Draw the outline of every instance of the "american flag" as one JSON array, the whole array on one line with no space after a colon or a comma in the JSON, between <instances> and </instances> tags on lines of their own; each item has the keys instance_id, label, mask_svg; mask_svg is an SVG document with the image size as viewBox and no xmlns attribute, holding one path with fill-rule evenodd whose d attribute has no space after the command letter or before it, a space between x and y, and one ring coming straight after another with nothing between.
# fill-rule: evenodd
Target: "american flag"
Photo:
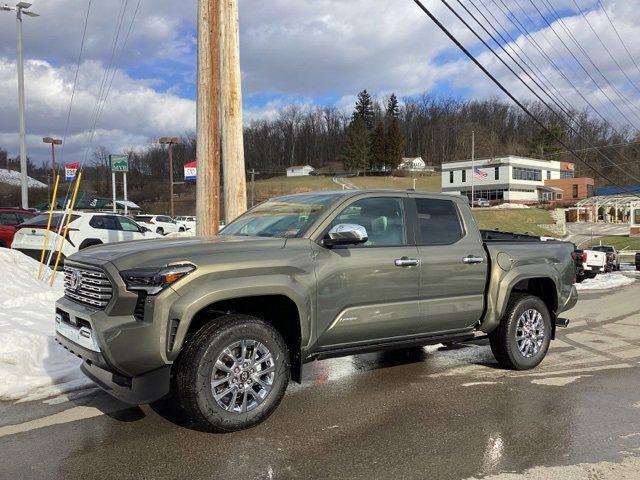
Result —
<instances>
[{"instance_id":1,"label":"american flag","mask_svg":"<svg viewBox=\"0 0 640 480\"><path fill-rule=\"evenodd\" d=\"M478 180L485 180L488 176L489 175L485 172L480 170L479 168L475 167L474 170L474 178Z\"/></svg>"}]
</instances>

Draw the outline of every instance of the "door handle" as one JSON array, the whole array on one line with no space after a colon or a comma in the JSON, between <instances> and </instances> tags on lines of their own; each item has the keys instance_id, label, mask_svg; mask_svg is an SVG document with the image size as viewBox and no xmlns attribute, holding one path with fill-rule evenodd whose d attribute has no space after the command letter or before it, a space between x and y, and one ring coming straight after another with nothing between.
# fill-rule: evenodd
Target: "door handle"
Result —
<instances>
[{"instance_id":1,"label":"door handle","mask_svg":"<svg viewBox=\"0 0 640 480\"><path fill-rule=\"evenodd\" d=\"M395 259L395 265L399 267L405 267L418 266L419 264L419 260L417 259L411 259L407 257L403 257L399 259Z\"/></svg>"},{"instance_id":2,"label":"door handle","mask_svg":"<svg viewBox=\"0 0 640 480\"><path fill-rule=\"evenodd\" d=\"M462 259L462 262L466 264L477 264L482 263L484 262L484 258L475 256L473 255L468 255Z\"/></svg>"}]
</instances>

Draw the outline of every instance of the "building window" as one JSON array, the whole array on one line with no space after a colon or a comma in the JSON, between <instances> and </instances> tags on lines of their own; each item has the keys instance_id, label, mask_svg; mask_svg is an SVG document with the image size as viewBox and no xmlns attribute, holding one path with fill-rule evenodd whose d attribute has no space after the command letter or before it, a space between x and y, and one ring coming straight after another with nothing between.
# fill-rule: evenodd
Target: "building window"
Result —
<instances>
[{"instance_id":1,"label":"building window","mask_svg":"<svg viewBox=\"0 0 640 480\"><path fill-rule=\"evenodd\" d=\"M546 177L549 181L551 178L551 171L549 170L547 170Z\"/></svg>"},{"instance_id":2,"label":"building window","mask_svg":"<svg viewBox=\"0 0 640 480\"><path fill-rule=\"evenodd\" d=\"M533 169L520 167L513 167L513 173L512 178L516 180L541 181L542 179L542 174L541 170L537 169Z\"/></svg>"},{"instance_id":3,"label":"building window","mask_svg":"<svg viewBox=\"0 0 640 480\"><path fill-rule=\"evenodd\" d=\"M449 174L449 183L454 183L454 171L450 171Z\"/></svg>"},{"instance_id":4,"label":"building window","mask_svg":"<svg viewBox=\"0 0 640 480\"><path fill-rule=\"evenodd\" d=\"M577 184L573 184L572 189L572 195L574 199L577 198L578 198L578 186Z\"/></svg>"},{"instance_id":5,"label":"building window","mask_svg":"<svg viewBox=\"0 0 640 480\"><path fill-rule=\"evenodd\" d=\"M563 200L563 193L556 193L556 200Z\"/></svg>"},{"instance_id":6,"label":"building window","mask_svg":"<svg viewBox=\"0 0 640 480\"><path fill-rule=\"evenodd\" d=\"M572 170L561 170L560 173L560 177L561 179L565 179L574 178L574 171Z\"/></svg>"},{"instance_id":7,"label":"building window","mask_svg":"<svg viewBox=\"0 0 640 480\"><path fill-rule=\"evenodd\" d=\"M594 195L594 186L589 184L587 186L587 197L593 197Z\"/></svg>"},{"instance_id":8,"label":"building window","mask_svg":"<svg viewBox=\"0 0 640 480\"><path fill-rule=\"evenodd\" d=\"M465 183L466 181L466 170L462 170L462 183Z\"/></svg>"},{"instance_id":9,"label":"building window","mask_svg":"<svg viewBox=\"0 0 640 480\"><path fill-rule=\"evenodd\" d=\"M499 167L494 167L494 176L495 180L499 180Z\"/></svg>"}]
</instances>

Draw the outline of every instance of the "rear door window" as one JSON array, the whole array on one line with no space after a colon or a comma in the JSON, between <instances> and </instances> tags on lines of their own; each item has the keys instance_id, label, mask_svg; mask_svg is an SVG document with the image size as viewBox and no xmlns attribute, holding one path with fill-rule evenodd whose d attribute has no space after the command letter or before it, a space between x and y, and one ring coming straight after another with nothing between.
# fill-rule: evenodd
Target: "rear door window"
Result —
<instances>
[{"instance_id":1,"label":"rear door window","mask_svg":"<svg viewBox=\"0 0 640 480\"><path fill-rule=\"evenodd\" d=\"M20 223L18 218L16 214L11 212L0 212L0 225L5 226L15 226L19 224Z\"/></svg>"},{"instance_id":2,"label":"rear door window","mask_svg":"<svg viewBox=\"0 0 640 480\"><path fill-rule=\"evenodd\" d=\"M120 225L118 222L116 217L103 215L99 215L93 217L90 221L90 226L97 229L114 230L120 230Z\"/></svg>"},{"instance_id":3,"label":"rear door window","mask_svg":"<svg viewBox=\"0 0 640 480\"><path fill-rule=\"evenodd\" d=\"M455 243L464 236L462 225L458 210L454 202L449 200L420 198L415 198L416 204L418 220L419 245L447 245Z\"/></svg>"}]
</instances>

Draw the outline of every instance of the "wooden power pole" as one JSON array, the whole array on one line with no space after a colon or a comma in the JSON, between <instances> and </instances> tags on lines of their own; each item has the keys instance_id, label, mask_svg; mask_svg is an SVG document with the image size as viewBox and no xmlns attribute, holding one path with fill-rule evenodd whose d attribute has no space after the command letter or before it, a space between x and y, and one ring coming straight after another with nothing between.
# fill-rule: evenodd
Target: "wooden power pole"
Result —
<instances>
[{"instance_id":1,"label":"wooden power pole","mask_svg":"<svg viewBox=\"0 0 640 480\"><path fill-rule=\"evenodd\" d=\"M219 0L198 0L198 52L197 119L196 139L197 143L196 157L197 163L196 210L197 221L196 226L196 235L215 235L219 229L220 157L220 123L219 119L220 71L219 65L220 53L219 43L220 33Z\"/></svg>"},{"instance_id":2,"label":"wooden power pole","mask_svg":"<svg viewBox=\"0 0 640 480\"><path fill-rule=\"evenodd\" d=\"M220 0L221 66L221 108L223 178L225 217L226 225L247 210L247 202L243 134L241 78L239 51L239 33L238 0Z\"/></svg>"}]
</instances>

